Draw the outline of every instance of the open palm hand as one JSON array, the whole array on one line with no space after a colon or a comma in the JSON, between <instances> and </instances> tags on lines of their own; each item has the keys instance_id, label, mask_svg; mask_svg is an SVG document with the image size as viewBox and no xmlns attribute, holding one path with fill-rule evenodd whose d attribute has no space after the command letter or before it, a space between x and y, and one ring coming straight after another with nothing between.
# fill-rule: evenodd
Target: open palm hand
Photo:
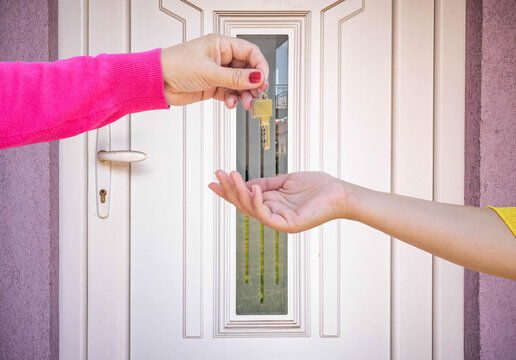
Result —
<instances>
[{"instance_id":1,"label":"open palm hand","mask_svg":"<svg viewBox=\"0 0 516 360\"><path fill-rule=\"evenodd\" d=\"M244 183L239 173L234 171L229 175L219 169L216 173L219 183L212 183L208 186L218 195L235 205L237 209L247 215L254 217L264 225L279 231L293 233L307 230L333 219L338 218L345 199L342 182L334 177L322 172L303 172L293 173L271 178L265 178L257 179Z\"/></svg>"}]
</instances>

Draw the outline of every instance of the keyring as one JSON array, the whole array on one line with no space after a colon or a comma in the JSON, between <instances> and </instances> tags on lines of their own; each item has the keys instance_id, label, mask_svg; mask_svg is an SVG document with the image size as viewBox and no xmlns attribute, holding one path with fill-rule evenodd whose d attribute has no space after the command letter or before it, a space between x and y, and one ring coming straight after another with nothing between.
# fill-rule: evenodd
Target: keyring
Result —
<instances>
[{"instance_id":1,"label":"keyring","mask_svg":"<svg viewBox=\"0 0 516 360\"><path fill-rule=\"evenodd\" d=\"M269 87L269 82L267 78L266 81L267 88L263 91L261 89L257 89L256 91L258 96L256 97L261 97L262 94L266 93Z\"/></svg>"}]
</instances>

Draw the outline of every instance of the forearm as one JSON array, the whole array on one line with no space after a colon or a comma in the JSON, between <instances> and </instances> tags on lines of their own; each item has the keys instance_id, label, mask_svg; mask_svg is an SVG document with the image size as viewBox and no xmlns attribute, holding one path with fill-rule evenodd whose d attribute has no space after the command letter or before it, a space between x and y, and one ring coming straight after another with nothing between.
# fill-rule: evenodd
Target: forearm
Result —
<instances>
[{"instance_id":1,"label":"forearm","mask_svg":"<svg viewBox=\"0 0 516 360\"><path fill-rule=\"evenodd\" d=\"M354 185L346 184L347 190L347 206L348 210L344 216L350 219L362 222L407 243L445 259L471 269L512 279L516 279L516 238L496 213L490 209L445 204L392 194L373 191Z\"/></svg>"},{"instance_id":2,"label":"forearm","mask_svg":"<svg viewBox=\"0 0 516 360\"><path fill-rule=\"evenodd\" d=\"M106 125L129 113L153 109L168 108L164 95L160 58L160 49L147 52L130 54L103 54L96 57L79 57L48 63L0 63L0 149L10 147L65 138Z\"/></svg>"}]
</instances>

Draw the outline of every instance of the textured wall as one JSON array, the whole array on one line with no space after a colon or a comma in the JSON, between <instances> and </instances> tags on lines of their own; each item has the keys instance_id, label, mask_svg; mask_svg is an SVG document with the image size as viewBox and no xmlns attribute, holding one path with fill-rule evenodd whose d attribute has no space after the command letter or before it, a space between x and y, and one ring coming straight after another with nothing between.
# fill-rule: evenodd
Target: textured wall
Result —
<instances>
[{"instance_id":1,"label":"textured wall","mask_svg":"<svg viewBox=\"0 0 516 360\"><path fill-rule=\"evenodd\" d=\"M516 4L514 0L483 0L482 63L480 140L480 205L516 206ZM487 275L480 273L479 280L480 346L480 359L516 359L516 282Z\"/></svg>"},{"instance_id":2,"label":"textured wall","mask_svg":"<svg viewBox=\"0 0 516 360\"><path fill-rule=\"evenodd\" d=\"M480 141L481 96L482 24L482 0L466 0L466 79L465 88L466 92L465 109L465 205L479 206L480 196ZM480 359L479 320L479 273L465 268L464 279L464 342L465 359L472 360Z\"/></svg>"},{"instance_id":3,"label":"textured wall","mask_svg":"<svg viewBox=\"0 0 516 360\"><path fill-rule=\"evenodd\" d=\"M58 147L58 142L53 142L4 150L0 150L0 359L58 359ZM0 0L0 61L47 61L57 59L57 0Z\"/></svg>"}]
</instances>

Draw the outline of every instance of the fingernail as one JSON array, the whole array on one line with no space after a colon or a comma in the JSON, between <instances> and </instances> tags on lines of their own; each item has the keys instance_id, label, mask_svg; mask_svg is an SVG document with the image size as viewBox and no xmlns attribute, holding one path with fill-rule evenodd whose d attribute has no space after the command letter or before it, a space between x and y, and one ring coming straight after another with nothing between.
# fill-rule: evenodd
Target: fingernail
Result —
<instances>
[{"instance_id":1,"label":"fingernail","mask_svg":"<svg viewBox=\"0 0 516 360\"><path fill-rule=\"evenodd\" d=\"M261 81L261 72L257 71L253 71L255 72L250 73L249 77L249 81L252 83L257 83Z\"/></svg>"}]
</instances>

